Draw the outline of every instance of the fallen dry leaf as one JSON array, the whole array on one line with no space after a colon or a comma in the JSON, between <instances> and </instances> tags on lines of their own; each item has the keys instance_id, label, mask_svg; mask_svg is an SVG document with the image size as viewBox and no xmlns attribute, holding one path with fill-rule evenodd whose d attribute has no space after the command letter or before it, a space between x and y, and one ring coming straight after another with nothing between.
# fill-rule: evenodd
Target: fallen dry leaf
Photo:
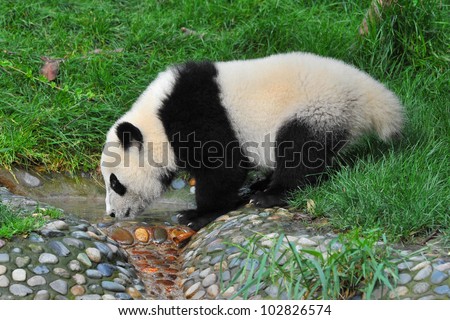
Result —
<instances>
[{"instance_id":1,"label":"fallen dry leaf","mask_svg":"<svg viewBox=\"0 0 450 320\"><path fill-rule=\"evenodd\" d=\"M54 81L57 77L59 71L60 65L60 63L64 60L62 59L52 59L48 57L43 56L42 58L41 56L41 60L45 62L40 71L40 72L44 77L50 81Z\"/></svg>"}]
</instances>

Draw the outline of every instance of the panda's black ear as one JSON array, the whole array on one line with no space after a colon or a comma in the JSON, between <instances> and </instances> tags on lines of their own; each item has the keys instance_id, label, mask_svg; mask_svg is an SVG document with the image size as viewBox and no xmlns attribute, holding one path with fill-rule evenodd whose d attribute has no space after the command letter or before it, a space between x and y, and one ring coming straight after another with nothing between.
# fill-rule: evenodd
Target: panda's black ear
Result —
<instances>
[{"instance_id":1,"label":"panda's black ear","mask_svg":"<svg viewBox=\"0 0 450 320\"><path fill-rule=\"evenodd\" d=\"M138 146L139 150L141 150L143 142L143 137L141 132L137 127L132 124L128 122L123 122L118 125L116 129L116 133L120 141L120 142L125 150L130 149L128 148L134 144Z\"/></svg>"}]
</instances>

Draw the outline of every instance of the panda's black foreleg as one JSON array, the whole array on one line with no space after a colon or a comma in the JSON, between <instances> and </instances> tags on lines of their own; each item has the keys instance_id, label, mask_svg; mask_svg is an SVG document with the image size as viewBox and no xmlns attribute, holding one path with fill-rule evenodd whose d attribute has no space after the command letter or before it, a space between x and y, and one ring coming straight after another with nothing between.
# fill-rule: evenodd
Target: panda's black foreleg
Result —
<instances>
[{"instance_id":1,"label":"panda's black foreleg","mask_svg":"<svg viewBox=\"0 0 450 320\"><path fill-rule=\"evenodd\" d=\"M195 173L196 183L196 199L197 209L191 210L181 211L177 216L179 223L189 226L194 230L198 230L214 220L218 217L236 208L245 202L237 193L245 180L247 172L242 169L230 169L224 170L217 168L198 173Z\"/></svg>"},{"instance_id":2,"label":"panda's black foreleg","mask_svg":"<svg viewBox=\"0 0 450 320\"><path fill-rule=\"evenodd\" d=\"M293 190L309 185L314 185L319 182L326 170L326 168L332 164L332 159L336 154L345 144L346 132L342 130L319 131L312 129L301 120L296 119L286 123L277 134L276 154L276 166L270 184L266 190L258 192L251 197L251 201L257 206L262 207L285 206L289 195Z\"/></svg>"}]
</instances>

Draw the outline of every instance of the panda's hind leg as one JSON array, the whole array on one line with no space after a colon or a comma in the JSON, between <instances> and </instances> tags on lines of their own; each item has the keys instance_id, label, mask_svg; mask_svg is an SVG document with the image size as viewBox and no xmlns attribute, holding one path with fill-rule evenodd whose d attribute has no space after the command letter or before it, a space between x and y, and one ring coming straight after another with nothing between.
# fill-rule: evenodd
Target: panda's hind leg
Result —
<instances>
[{"instance_id":1,"label":"panda's hind leg","mask_svg":"<svg viewBox=\"0 0 450 320\"><path fill-rule=\"evenodd\" d=\"M276 165L271 181L267 189L255 193L251 198L251 202L260 207L264 207L283 206L287 205L287 198L292 190L309 185L316 185L321 178L327 167L331 165L333 157L345 146L347 135L345 131L341 129L319 130L314 130L304 121L296 119L284 124L277 134L276 141L275 161Z\"/></svg>"}]
</instances>

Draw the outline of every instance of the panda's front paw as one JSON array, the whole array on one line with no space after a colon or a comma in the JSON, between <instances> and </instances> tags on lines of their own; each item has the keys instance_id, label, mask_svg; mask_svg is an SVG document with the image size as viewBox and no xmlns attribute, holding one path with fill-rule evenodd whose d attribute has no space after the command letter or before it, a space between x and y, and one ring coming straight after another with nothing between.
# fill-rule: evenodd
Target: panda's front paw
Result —
<instances>
[{"instance_id":1,"label":"panda's front paw","mask_svg":"<svg viewBox=\"0 0 450 320\"><path fill-rule=\"evenodd\" d=\"M198 212L195 210L182 210L184 211L180 211L177 215L177 220L179 224L185 225L191 227L192 223L196 220L198 216Z\"/></svg>"},{"instance_id":2,"label":"panda's front paw","mask_svg":"<svg viewBox=\"0 0 450 320\"><path fill-rule=\"evenodd\" d=\"M279 193L272 193L272 194L267 192L257 191L250 199L250 203L253 203L255 206L263 208L267 208L277 206L284 206L286 205L286 201L284 199L283 195Z\"/></svg>"}]
</instances>

